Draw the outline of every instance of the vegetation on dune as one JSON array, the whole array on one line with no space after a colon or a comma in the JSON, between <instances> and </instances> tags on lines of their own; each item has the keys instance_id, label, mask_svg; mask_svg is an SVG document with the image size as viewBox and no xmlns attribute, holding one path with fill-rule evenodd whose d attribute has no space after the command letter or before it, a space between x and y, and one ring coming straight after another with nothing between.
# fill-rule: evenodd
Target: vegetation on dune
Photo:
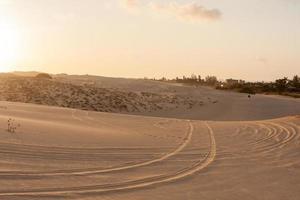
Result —
<instances>
[{"instance_id":1,"label":"vegetation on dune","mask_svg":"<svg viewBox=\"0 0 300 200\"><path fill-rule=\"evenodd\" d=\"M40 73L35 76L37 78L48 79L52 79L52 76L46 73Z\"/></svg>"},{"instance_id":2,"label":"vegetation on dune","mask_svg":"<svg viewBox=\"0 0 300 200\"><path fill-rule=\"evenodd\" d=\"M173 94L162 94L146 92L133 92L116 89L102 88L87 84L79 85L76 84L59 82L55 78L51 80L50 79L26 77L9 77L0 79L0 100L6 101L31 103L64 107L94 111L109 112L128 112L132 113L145 112L152 112L162 110L169 110L177 108L179 106L189 108L196 106L202 106L203 102L197 99Z\"/></svg>"},{"instance_id":3,"label":"vegetation on dune","mask_svg":"<svg viewBox=\"0 0 300 200\"><path fill-rule=\"evenodd\" d=\"M11 118L10 117L7 121L7 132L11 133L15 133L18 127L19 129L20 125L21 124L16 124L15 120Z\"/></svg>"},{"instance_id":4,"label":"vegetation on dune","mask_svg":"<svg viewBox=\"0 0 300 200\"><path fill-rule=\"evenodd\" d=\"M291 79L286 78L278 79L273 82L247 82L243 80L231 79L227 79L223 81L218 80L216 76L208 76L202 79L200 75L194 75L194 74L189 77L184 76L181 78L177 77L174 79L169 79L163 78L157 80L159 81L163 81L181 83L190 85L195 86L211 86L221 90L231 90L243 93L255 94L256 93L273 94L277 94L289 96L297 98L300 98L300 78L297 74Z\"/></svg>"}]
</instances>

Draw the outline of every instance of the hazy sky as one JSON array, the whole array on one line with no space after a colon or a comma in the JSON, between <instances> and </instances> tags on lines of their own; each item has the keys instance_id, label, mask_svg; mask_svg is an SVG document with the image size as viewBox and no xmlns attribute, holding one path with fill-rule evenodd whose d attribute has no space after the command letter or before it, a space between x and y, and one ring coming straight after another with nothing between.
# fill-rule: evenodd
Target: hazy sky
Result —
<instances>
[{"instance_id":1,"label":"hazy sky","mask_svg":"<svg viewBox=\"0 0 300 200\"><path fill-rule=\"evenodd\" d=\"M118 77L158 77L162 76L173 77L195 73L205 75L209 74L216 75L221 78L242 78L248 80L271 80L283 76L300 75L300 0L147 0L0 0L0 71L15 70L35 70L53 73L86 74L93 74Z\"/></svg>"}]
</instances>

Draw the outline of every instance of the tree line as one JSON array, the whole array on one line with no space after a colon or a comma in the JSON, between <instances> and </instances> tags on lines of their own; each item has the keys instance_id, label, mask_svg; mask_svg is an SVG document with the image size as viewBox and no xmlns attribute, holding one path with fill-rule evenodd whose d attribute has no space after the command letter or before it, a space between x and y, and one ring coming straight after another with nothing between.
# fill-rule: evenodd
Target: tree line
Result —
<instances>
[{"instance_id":1,"label":"tree line","mask_svg":"<svg viewBox=\"0 0 300 200\"><path fill-rule=\"evenodd\" d=\"M151 79L153 80L167 82L180 83L195 86L195 87L200 86L210 86L220 90L232 90L243 93L256 94L256 93L277 94L286 95L300 98L300 78L297 74L291 79L285 77L269 82L248 82L244 80L232 79L227 79L224 81L219 80L216 76L207 76L203 78L199 75L192 74L191 76L187 76L177 77L174 79L168 79L164 77L157 79Z\"/></svg>"}]
</instances>

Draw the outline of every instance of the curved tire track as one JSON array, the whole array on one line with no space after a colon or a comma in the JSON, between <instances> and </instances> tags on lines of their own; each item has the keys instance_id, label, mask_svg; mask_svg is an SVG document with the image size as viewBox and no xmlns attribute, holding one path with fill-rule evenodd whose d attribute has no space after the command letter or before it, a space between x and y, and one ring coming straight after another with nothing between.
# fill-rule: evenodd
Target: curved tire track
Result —
<instances>
[{"instance_id":1,"label":"curved tire track","mask_svg":"<svg viewBox=\"0 0 300 200\"><path fill-rule=\"evenodd\" d=\"M77 175L88 175L104 173L112 172L131 169L135 168L142 167L156 163L167 159L177 154L183 150L188 144L191 140L193 133L194 128L190 121L188 121L189 123L189 131L183 143L177 148L173 151L168 153L161 157L144 162L139 163L131 165L126 165L117 167L102 169L97 169L89 170L85 169L79 170L70 170L55 172L24 172L4 173L0 173L0 176L6 176L4 177L15 176L24 176L28 177L32 176L36 177L37 176L56 176Z\"/></svg>"},{"instance_id":2,"label":"curved tire track","mask_svg":"<svg viewBox=\"0 0 300 200\"><path fill-rule=\"evenodd\" d=\"M216 143L213 130L206 121L205 124L209 132L210 138L210 150L206 156L204 160L200 160L196 163L183 169L171 174L157 176L131 181L124 182L113 184L97 185L77 187L63 188L43 189L28 191L4 191L0 193L0 196L32 196L36 197L41 196L54 196L58 195L60 196L75 195L79 195L95 193L114 192L118 191L135 189L142 188L159 184L167 183L179 180L192 175L196 173L210 165L214 161L216 154ZM190 121L190 125L193 131L193 126Z\"/></svg>"}]
</instances>

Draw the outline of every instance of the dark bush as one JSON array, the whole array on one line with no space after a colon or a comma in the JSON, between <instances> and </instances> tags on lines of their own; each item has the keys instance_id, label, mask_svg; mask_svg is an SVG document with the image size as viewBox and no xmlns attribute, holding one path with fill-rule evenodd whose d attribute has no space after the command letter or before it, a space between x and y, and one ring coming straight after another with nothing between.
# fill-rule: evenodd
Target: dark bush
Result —
<instances>
[{"instance_id":1,"label":"dark bush","mask_svg":"<svg viewBox=\"0 0 300 200\"><path fill-rule=\"evenodd\" d=\"M49 74L45 73L40 73L36 75L36 78L48 79L52 79L52 78Z\"/></svg>"},{"instance_id":2,"label":"dark bush","mask_svg":"<svg viewBox=\"0 0 300 200\"><path fill-rule=\"evenodd\" d=\"M256 92L254 88L250 87L243 87L239 89L240 94L241 93L254 94L256 93Z\"/></svg>"}]
</instances>

